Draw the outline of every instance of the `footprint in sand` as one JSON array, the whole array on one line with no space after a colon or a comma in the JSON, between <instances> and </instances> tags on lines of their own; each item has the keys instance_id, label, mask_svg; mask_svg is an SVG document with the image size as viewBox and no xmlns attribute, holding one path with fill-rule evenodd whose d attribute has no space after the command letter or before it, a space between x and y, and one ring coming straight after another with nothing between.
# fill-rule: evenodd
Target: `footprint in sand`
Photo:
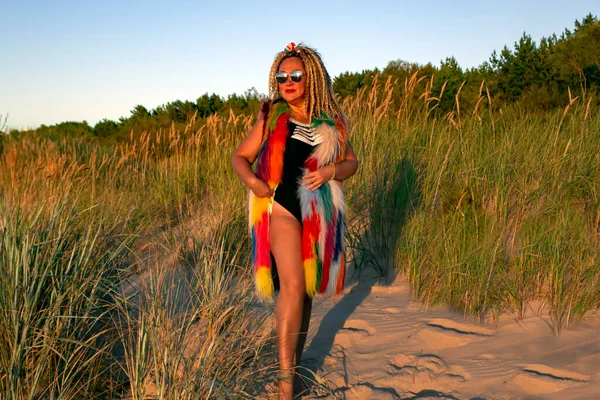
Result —
<instances>
[{"instance_id":1,"label":"footprint in sand","mask_svg":"<svg viewBox=\"0 0 600 400\"><path fill-rule=\"evenodd\" d=\"M572 385L589 381L591 377L571 371L558 369L542 364L529 364L527 365L521 365L521 372L510 381L514 385L526 394L545 394L557 392L565 389Z\"/></svg>"},{"instance_id":2,"label":"footprint in sand","mask_svg":"<svg viewBox=\"0 0 600 400\"><path fill-rule=\"evenodd\" d=\"M443 330L450 331L462 334L472 335L479 336L493 336L495 332L491 329L486 328L478 325L462 323L447 319L439 318L437 319L433 319L427 322L427 325L438 328Z\"/></svg>"},{"instance_id":3,"label":"footprint in sand","mask_svg":"<svg viewBox=\"0 0 600 400\"><path fill-rule=\"evenodd\" d=\"M432 390L436 390L444 386L457 383L465 382L471 379L471 375L462 368L458 366L450 366L441 358L433 354L407 355L402 354L398 356L389 364L388 373L401 382L403 388L412 391L418 391L427 389Z\"/></svg>"},{"instance_id":4,"label":"footprint in sand","mask_svg":"<svg viewBox=\"0 0 600 400\"><path fill-rule=\"evenodd\" d=\"M437 350L438 349L451 348L463 346L476 340L494 335L494 331L490 329L476 325L461 323L452 320L439 318L430 320L426 324L426 328L419 331L416 338L423 342L425 348Z\"/></svg>"},{"instance_id":5,"label":"footprint in sand","mask_svg":"<svg viewBox=\"0 0 600 400\"><path fill-rule=\"evenodd\" d=\"M399 399L400 395L396 391L394 388L388 387L378 387L371 384L358 384L350 388L345 394L344 398L355 399L387 400L392 400Z\"/></svg>"},{"instance_id":6,"label":"footprint in sand","mask_svg":"<svg viewBox=\"0 0 600 400\"><path fill-rule=\"evenodd\" d=\"M344 348L348 348L357 342L374 334L376 331L371 325L366 322L362 320L347 320L346 322L334 339L334 344L339 345Z\"/></svg>"}]
</instances>

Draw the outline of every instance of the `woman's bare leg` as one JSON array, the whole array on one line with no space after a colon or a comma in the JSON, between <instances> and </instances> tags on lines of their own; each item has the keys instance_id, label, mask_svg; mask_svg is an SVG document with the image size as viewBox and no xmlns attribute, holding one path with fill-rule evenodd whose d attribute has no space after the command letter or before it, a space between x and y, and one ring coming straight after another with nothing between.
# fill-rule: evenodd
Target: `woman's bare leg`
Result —
<instances>
[{"instance_id":1,"label":"woman's bare leg","mask_svg":"<svg viewBox=\"0 0 600 400\"><path fill-rule=\"evenodd\" d=\"M280 369L279 392L279 398L289 400L293 395L293 380L296 354L303 318L303 312L305 292L304 274L301 255L301 226L294 216L277 203L274 203L270 223L270 237L271 249L277 265L277 270L280 282L280 290L275 307Z\"/></svg>"}]
</instances>

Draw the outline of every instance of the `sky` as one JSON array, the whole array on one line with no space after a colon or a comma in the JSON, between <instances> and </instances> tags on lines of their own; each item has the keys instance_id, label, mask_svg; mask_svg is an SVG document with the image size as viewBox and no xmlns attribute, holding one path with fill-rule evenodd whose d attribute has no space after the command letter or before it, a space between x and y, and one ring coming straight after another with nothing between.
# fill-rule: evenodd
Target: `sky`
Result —
<instances>
[{"instance_id":1,"label":"sky","mask_svg":"<svg viewBox=\"0 0 600 400\"><path fill-rule=\"evenodd\" d=\"M194 101L205 93L215 93L225 98L233 93L242 94L253 86L260 93L267 93L268 74L274 55L291 42L308 44L319 51L331 76L376 68L382 69L392 60L402 60L424 64L430 62L437 65L447 57L454 56L463 68L475 67L488 60L493 51L512 46L526 32L538 43L541 38L573 28L575 19L581 20L589 13L600 17L599 1L512 0L496 1L378 1L312 1L234 1L76 0L0 0L0 117L8 117L8 127L23 129L69 121L87 121L91 126L104 118L114 120L130 116L135 106L142 105L149 110L175 100Z\"/></svg>"}]
</instances>

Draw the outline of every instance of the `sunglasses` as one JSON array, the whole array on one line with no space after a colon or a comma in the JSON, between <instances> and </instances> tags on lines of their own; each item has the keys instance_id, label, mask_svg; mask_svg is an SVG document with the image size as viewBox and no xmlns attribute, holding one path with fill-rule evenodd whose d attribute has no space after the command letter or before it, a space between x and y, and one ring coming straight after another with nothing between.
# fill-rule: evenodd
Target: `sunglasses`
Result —
<instances>
[{"instance_id":1,"label":"sunglasses","mask_svg":"<svg viewBox=\"0 0 600 400\"><path fill-rule=\"evenodd\" d=\"M304 73L300 70L296 70L289 73L281 71L276 73L275 77L278 83L281 84L287 82L288 76L292 81L297 83L302 81Z\"/></svg>"}]
</instances>

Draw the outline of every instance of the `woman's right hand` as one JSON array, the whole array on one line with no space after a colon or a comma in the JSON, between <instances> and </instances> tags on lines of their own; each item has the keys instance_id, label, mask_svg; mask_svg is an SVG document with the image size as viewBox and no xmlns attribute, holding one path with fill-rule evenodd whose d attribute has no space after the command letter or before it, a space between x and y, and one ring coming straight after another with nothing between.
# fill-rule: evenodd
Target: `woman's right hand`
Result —
<instances>
[{"instance_id":1,"label":"woman's right hand","mask_svg":"<svg viewBox=\"0 0 600 400\"><path fill-rule=\"evenodd\" d=\"M251 183L250 188L256 197L272 197L274 192L273 191L268 184L263 181L257 178Z\"/></svg>"}]
</instances>

